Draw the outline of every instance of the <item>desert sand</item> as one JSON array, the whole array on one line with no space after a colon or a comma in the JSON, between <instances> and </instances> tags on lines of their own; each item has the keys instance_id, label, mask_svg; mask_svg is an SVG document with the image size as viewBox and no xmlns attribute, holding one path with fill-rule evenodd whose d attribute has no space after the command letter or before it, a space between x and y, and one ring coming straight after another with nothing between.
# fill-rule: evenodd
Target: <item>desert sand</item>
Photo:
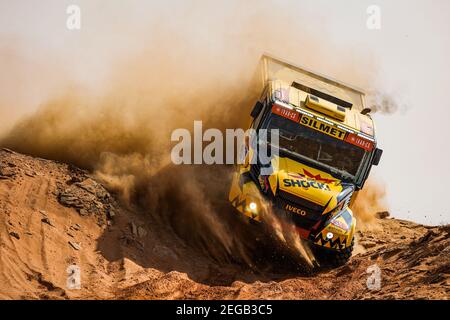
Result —
<instances>
[{"instance_id":1,"label":"desert sand","mask_svg":"<svg viewBox=\"0 0 450 320\"><path fill-rule=\"evenodd\" d=\"M142 210L122 203L88 172L67 164L23 155L8 149L0 149L0 299L446 299L450 297L450 226L426 226L407 221L399 220L380 214L373 225L359 227L355 254L347 265L333 270L319 270L306 274L287 268L258 270L236 262L219 262L192 246L173 232L169 224L162 223ZM368 268L375 265L381 270L381 285L379 290L367 287ZM67 287L70 266L77 266L80 271L80 289Z\"/></svg>"}]
</instances>

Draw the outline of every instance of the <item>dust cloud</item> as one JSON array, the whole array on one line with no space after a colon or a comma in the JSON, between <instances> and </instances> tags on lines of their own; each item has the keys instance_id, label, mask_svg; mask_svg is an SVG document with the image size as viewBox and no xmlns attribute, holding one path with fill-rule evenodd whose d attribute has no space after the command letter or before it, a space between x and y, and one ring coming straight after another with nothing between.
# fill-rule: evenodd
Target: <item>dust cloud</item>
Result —
<instances>
[{"instance_id":1,"label":"dust cloud","mask_svg":"<svg viewBox=\"0 0 450 320\"><path fill-rule=\"evenodd\" d=\"M226 261L233 257L239 257L250 263L236 233L225 223L231 211L225 211L231 168L216 166L205 168L198 166L176 166L171 164L169 157L173 145L170 140L171 132L177 128L192 129L194 120L202 120L205 130L209 127L218 129L245 127L252 103L260 93L256 67L253 72L239 77L233 76L228 81L210 81L215 75L226 74L224 69L207 71L208 65L197 64L194 69L183 70L186 66L156 59L150 55L146 55L125 66L123 70L118 72L111 84L111 91L101 96L92 96L72 88L42 105L34 114L19 121L2 140L0 144L24 153L74 164L91 170L109 189L115 191L127 205L158 217L160 223L170 225L179 236L218 260ZM213 72L209 78L202 78L202 73Z\"/></svg>"},{"instance_id":2,"label":"dust cloud","mask_svg":"<svg viewBox=\"0 0 450 320\"><path fill-rule=\"evenodd\" d=\"M388 207L386 199L386 193L385 186L380 181L373 178L369 178L366 183L363 189L359 191L354 202L351 206L351 208L359 222L357 227L360 229L369 228L376 226L376 213L386 211Z\"/></svg>"},{"instance_id":3,"label":"dust cloud","mask_svg":"<svg viewBox=\"0 0 450 320\"><path fill-rule=\"evenodd\" d=\"M315 35L300 31L302 26L293 29L287 21L293 21L290 12L279 8L268 9L257 2L238 4L233 2L223 13L220 24L215 22L216 16L202 15L187 8L181 11L186 18L168 26L155 14L154 20L162 24L151 30L151 43L145 33L133 36L141 38L143 43L119 58L110 66L111 74L100 89L88 89L73 84L70 78L66 79L67 87L51 95L35 112L22 118L2 137L0 144L24 153L70 163L92 170L108 188L116 192L126 204L157 217L161 223L169 224L180 237L219 260L227 260L238 257L250 265L251 240L243 241L232 225L227 222L232 216L226 202L232 167L224 166L173 166L169 160L171 147L170 134L176 128L192 128L194 120L203 120L203 128L244 128L248 125L250 109L260 93L261 87L258 66L260 55L266 51L277 53L289 60L318 64L327 50L315 40ZM240 9L247 9L252 6L251 20L239 16ZM45 61L48 72L60 74L51 61ZM203 43L205 25L210 25L208 39L215 40ZM198 25L195 19L200 16L206 20L204 25ZM28 95L19 89L15 93L19 96ZM357 201L364 210L372 210L363 206L365 202ZM346 62L342 60L338 69L342 70ZM291 239L288 232L284 239ZM307 51L302 43L308 43ZM366 193L373 189L368 185ZM238 18L239 24L232 24Z\"/></svg>"},{"instance_id":4,"label":"dust cloud","mask_svg":"<svg viewBox=\"0 0 450 320\"><path fill-rule=\"evenodd\" d=\"M369 91L366 97L366 102L369 108L371 109L372 113L377 113L384 114L388 115L407 110L408 108L407 104L399 100L397 96L392 94L388 94L384 92L376 91Z\"/></svg>"}]
</instances>

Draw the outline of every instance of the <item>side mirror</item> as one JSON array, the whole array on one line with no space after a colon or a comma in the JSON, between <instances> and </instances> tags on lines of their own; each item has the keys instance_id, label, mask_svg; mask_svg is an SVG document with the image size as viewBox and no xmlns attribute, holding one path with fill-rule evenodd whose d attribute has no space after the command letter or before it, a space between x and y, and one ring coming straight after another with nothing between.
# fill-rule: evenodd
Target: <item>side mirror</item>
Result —
<instances>
[{"instance_id":1,"label":"side mirror","mask_svg":"<svg viewBox=\"0 0 450 320\"><path fill-rule=\"evenodd\" d=\"M251 117L255 119L260 113L263 108L263 106L264 106L262 102L258 101L257 101L251 112Z\"/></svg>"},{"instance_id":2,"label":"side mirror","mask_svg":"<svg viewBox=\"0 0 450 320\"><path fill-rule=\"evenodd\" d=\"M372 165L378 166L377 165L379 164L383 151L384 150L380 149L376 148L375 151L374 156L372 160Z\"/></svg>"},{"instance_id":3,"label":"side mirror","mask_svg":"<svg viewBox=\"0 0 450 320\"><path fill-rule=\"evenodd\" d=\"M362 115L366 115L370 113L372 110L369 108L364 108L361 112Z\"/></svg>"}]
</instances>

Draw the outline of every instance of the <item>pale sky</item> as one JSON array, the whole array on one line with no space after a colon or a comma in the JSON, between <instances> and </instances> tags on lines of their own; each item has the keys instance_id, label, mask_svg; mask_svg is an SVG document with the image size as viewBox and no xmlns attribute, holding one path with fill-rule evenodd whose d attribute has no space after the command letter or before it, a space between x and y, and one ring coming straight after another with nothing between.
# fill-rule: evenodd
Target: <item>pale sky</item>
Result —
<instances>
[{"instance_id":1,"label":"pale sky","mask_svg":"<svg viewBox=\"0 0 450 320\"><path fill-rule=\"evenodd\" d=\"M161 27L183 37L188 45L205 48L203 54L239 56L248 58L264 52L271 52L278 56L354 85L388 94L400 107L395 113L387 115L375 114L379 146L385 150L380 166L373 169L373 175L386 184L390 209L394 216L429 224L450 223L450 214L447 204L447 185L450 180L449 160L450 116L450 1L396 0L377 1L355 0L339 1L325 0L305 1L295 0L273 1L146 1L92 0L88 1L44 0L0 0L0 126L7 129L21 115L36 109L38 105L65 85L68 79L91 88L104 86L116 60L161 39L158 33ZM82 15L82 28L78 31L67 31L66 26L66 9L69 4L79 4ZM369 5L378 5L381 10L381 30L368 30L366 23L368 18L367 9ZM174 42L172 51L186 49L187 44L179 45Z\"/></svg>"}]
</instances>

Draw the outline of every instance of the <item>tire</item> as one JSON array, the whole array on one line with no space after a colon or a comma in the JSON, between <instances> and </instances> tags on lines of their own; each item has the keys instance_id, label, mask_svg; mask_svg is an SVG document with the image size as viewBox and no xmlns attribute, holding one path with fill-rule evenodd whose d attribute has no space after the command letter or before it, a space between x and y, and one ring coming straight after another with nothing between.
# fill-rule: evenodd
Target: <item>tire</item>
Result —
<instances>
[{"instance_id":1,"label":"tire","mask_svg":"<svg viewBox=\"0 0 450 320\"><path fill-rule=\"evenodd\" d=\"M349 260L351 258L354 246L354 239L352 239L351 245L345 249L341 251L335 251L327 249L320 247L315 247L316 257L321 267L330 267L334 268L342 266L346 264Z\"/></svg>"}]
</instances>

